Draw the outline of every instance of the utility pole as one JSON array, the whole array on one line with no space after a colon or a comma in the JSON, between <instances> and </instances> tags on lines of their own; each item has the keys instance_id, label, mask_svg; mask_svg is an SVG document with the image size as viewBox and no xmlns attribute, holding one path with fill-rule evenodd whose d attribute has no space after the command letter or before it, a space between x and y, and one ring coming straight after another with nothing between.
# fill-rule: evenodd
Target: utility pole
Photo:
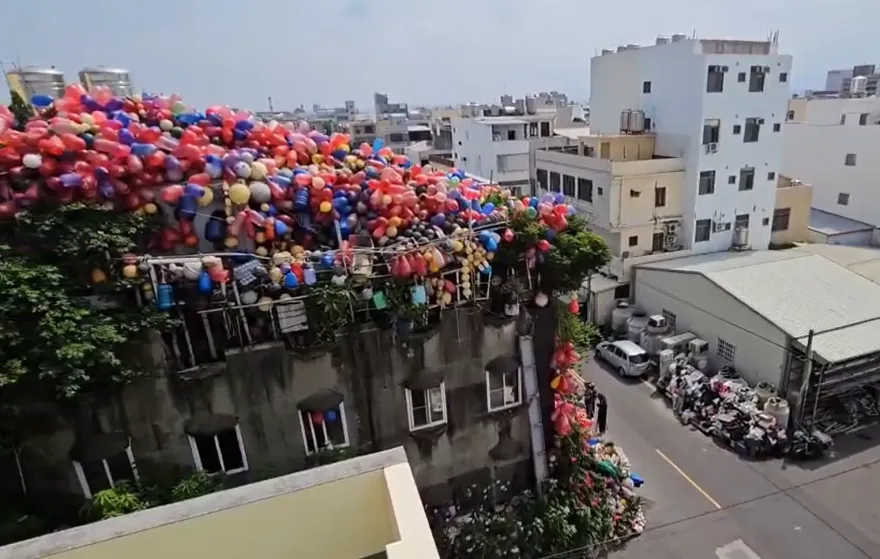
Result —
<instances>
[{"instance_id":1,"label":"utility pole","mask_svg":"<svg viewBox=\"0 0 880 559\"><path fill-rule=\"evenodd\" d=\"M798 424L802 423L804 416L804 409L806 402L806 396L809 389L810 379L812 373L813 357L813 351L812 349L814 336L815 334L813 329L809 329L805 352L805 359L802 378L798 400L798 408L797 412Z\"/></svg>"}]
</instances>

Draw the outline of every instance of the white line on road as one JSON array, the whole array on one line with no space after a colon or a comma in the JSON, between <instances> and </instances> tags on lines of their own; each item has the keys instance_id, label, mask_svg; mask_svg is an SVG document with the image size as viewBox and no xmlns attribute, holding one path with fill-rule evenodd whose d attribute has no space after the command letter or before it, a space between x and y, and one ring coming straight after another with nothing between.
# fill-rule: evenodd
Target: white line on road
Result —
<instances>
[{"instance_id":1,"label":"white line on road","mask_svg":"<svg viewBox=\"0 0 880 559\"><path fill-rule=\"evenodd\" d=\"M740 539L714 550L716 555L720 559L760 559L762 558Z\"/></svg>"},{"instance_id":2,"label":"white line on road","mask_svg":"<svg viewBox=\"0 0 880 559\"><path fill-rule=\"evenodd\" d=\"M662 458L681 476L712 504L717 509L722 509L723 507L715 500L690 477L659 449L655 449L658 455Z\"/></svg>"}]
</instances>

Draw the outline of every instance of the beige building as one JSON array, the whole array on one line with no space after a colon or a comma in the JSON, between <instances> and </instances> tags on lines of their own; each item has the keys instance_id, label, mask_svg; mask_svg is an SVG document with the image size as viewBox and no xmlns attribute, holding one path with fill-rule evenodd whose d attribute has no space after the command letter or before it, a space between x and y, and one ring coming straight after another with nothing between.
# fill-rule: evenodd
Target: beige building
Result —
<instances>
[{"instance_id":1,"label":"beige building","mask_svg":"<svg viewBox=\"0 0 880 559\"><path fill-rule=\"evenodd\" d=\"M612 253L609 273L621 280L627 279L629 266L663 257L672 252L681 253L684 244L679 237L682 217L681 203L685 164L681 158L654 156L654 135L638 135L594 135L579 137L577 147L538 149L535 154L534 178L539 193L561 193L590 221L595 231L605 239Z\"/></svg>"},{"instance_id":2,"label":"beige building","mask_svg":"<svg viewBox=\"0 0 880 559\"><path fill-rule=\"evenodd\" d=\"M247 556L265 559L315 558L328 559L388 558L393 559L439 559L419 495L403 447L348 460L166 506L160 507L67 530L0 548L0 559L141 559L193 557L209 557L213 559L240 559Z\"/></svg>"},{"instance_id":3,"label":"beige building","mask_svg":"<svg viewBox=\"0 0 880 559\"><path fill-rule=\"evenodd\" d=\"M798 242L805 242L809 240L810 236L809 224L813 190L811 186L785 176L779 175L776 193L776 202L771 227L771 246L783 246Z\"/></svg>"}]
</instances>

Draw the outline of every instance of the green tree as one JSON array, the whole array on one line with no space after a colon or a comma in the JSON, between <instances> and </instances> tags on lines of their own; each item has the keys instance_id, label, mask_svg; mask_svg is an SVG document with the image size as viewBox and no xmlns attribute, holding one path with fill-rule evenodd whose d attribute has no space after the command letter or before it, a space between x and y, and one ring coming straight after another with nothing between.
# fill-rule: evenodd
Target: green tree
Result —
<instances>
[{"instance_id":1,"label":"green tree","mask_svg":"<svg viewBox=\"0 0 880 559\"><path fill-rule=\"evenodd\" d=\"M607 264L610 259L610 253L606 243L600 236L590 231L585 220L577 216L571 216L568 221L568 226L555 237L551 250L547 254L543 263L540 267L542 287L551 291L569 292L578 290L586 278Z\"/></svg>"},{"instance_id":2,"label":"green tree","mask_svg":"<svg viewBox=\"0 0 880 559\"><path fill-rule=\"evenodd\" d=\"M34 114L32 107L20 96L18 92L12 90L11 95L11 100L9 108L16 120L16 122L19 127L23 127Z\"/></svg>"}]
</instances>

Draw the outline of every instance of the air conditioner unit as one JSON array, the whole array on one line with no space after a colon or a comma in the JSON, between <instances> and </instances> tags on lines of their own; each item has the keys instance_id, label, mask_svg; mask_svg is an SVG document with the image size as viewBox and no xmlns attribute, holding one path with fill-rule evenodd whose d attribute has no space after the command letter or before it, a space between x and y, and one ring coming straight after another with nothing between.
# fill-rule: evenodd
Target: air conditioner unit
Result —
<instances>
[{"instance_id":1,"label":"air conditioner unit","mask_svg":"<svg viewBox=\"0 0 880 559\"><path fill-rule=\"evenodd\" d=\"M624 259L629 258L631 253L629 252L631 251L623 251L621 254L621 258Z\"/></svg>"},{"instance_id":2,"label":"air conditioner unit","mask_svg":"<svg viewBox=\"0 0 880 559\"><path fill-rule=\"evenodd\" d=\"M670 235L676 234L678 231L679 224L675 222L669 222L664 224L664 228L666 233Z\"/></svg>"},{"instance_id":3,"label":"air conditioner unit","mask_svg":"<svg viewBox=\"0 0 880 559\"><path fill-rule=\"evenodd\" d=\"M757 122L758 125L764 125L765 123L765 119L763 118L758 118L756 122Z\"/></svg>"},{"instance_id":4,"label":"air conditioner unit","mask_svg":"<svg viewBox=\"0 0 880 559\"><path fill-rule=\"evenodd\" d=\"M714 232L719 232L724 231L729 228L729 223L721 222L714 222L713 227Z\"/></svg>"},{"instance_id":5,"label":"air conditioner unit","mask_svg":"<svg viewBox=\"0 0 880 559\"><path fill-rule=\"evenodd\" d=\"M706 144L706 153L716 153L718 148L718 144L715 142L711 142Z\"/></svg>"},{"instance_id":6,"label":"air conditioner unit","mask_svg":"<svg viewBox=\"0 0 880 559\"><path fill-rule=\"evenodd\" d=\"M769 66L764 66L763 68L763 72L765 73L769 73L771 69Z\"/></svg>"},{"instance_id":7,"label":"air conditioner unit","mask_svg":"<svg viewBox=\"0 0 880 559\"><path fill-rule=\"evenodd\" d=\"M722 66L722 72L727 72L729 71L729 67L727 66Z\"/></svg>"}]
</instances>

